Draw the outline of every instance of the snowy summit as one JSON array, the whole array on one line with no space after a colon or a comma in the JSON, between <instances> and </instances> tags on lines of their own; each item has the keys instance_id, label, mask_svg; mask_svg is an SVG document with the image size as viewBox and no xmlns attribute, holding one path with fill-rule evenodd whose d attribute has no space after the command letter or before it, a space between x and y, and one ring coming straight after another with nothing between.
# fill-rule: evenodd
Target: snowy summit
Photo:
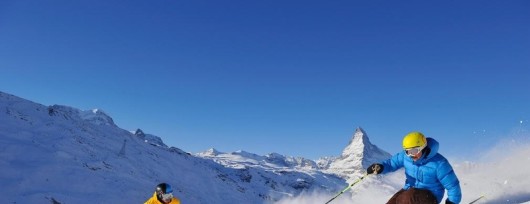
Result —
<instances>
[{"instance_id":1,"label":"snowy summit","mask_svg":"<svg viewBox=\"0 0 530 204\"><path fill-rule=\"evenodd\" d=\"M335 174L350 181L356 179L362 175L370 164L382 161L391 157L391 155L371 143L366 133L362 128L358 127L352 137L348 145L344 149L340 157L325 158L321 158L318 162L324 172Z\"/></svg>"}]
</instances>

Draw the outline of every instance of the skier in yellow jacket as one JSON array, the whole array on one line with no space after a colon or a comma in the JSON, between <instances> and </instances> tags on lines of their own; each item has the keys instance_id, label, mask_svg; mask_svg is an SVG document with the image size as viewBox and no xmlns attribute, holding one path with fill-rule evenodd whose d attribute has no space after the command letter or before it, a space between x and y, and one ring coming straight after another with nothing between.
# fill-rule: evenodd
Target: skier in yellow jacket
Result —
<instances>
[{"instance_id":1,"label":"skier in yellow jacket","mask_svg":"<svg viewBox=\"0 0 530 204\"><path fill-rule=\"evenodd\" d=\"M180 204L180 200L178 198L174 197L172 193L173 191L170 184L165 183L161 183L156 186L156 189L152 197L143 204Z\"/></svg>"}]
</instances>

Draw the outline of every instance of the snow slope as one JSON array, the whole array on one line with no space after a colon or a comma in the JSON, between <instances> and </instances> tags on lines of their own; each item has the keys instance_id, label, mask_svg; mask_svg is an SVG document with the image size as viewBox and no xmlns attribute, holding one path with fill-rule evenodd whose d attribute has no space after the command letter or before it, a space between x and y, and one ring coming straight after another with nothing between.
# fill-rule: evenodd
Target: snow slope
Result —
<instances>
[{"instance_id":1,"label":"snow slope","mask_svg":"<svg viewBox=\"0 0 530 204\"><path fill-rule=\"evenodd\" d=\"M266 203L287 204L310 203L324 203L362 174L368 165L391 156L370 143L365 131L358 128L340 156L323 158L316 161L274 153L259 155L243 151L225 153L212 149L193 155L175 147L168 147L159 136L144 133L141 129L131 132L117 127L110 116L98 109L84 111L71 107L58 105L44 106L0 91L0 186L0 195L6 203L142 203L152 195L154 186L162 181L172 184L176 194L184 203L199 204ZM530 143L514 140L499 145L485 155L483 161L452 162L461 182L464 195L463 201L469 202L483 193L487 197L477 203L524 203L530 201L530 176L528 172L530 160ZM357 203L384 203L391 195L402 187L404 180L403 170L394 173L368 177L333 202L334 204ZM527 130L524 137L529 138Z\"/></svg>"},{"instance_id":2,"label":"snow slope","mask_svg":"<svg viewBox=\"0 0 530 204\"><path fill-rule=\"evenodd\" d=\"M266 156L260 156L241 151L228 155L234 161L220 164L211 158L191 155L175 147L167 147L159 137L145 133L138 129L134 133L118 128L109 116L100 110L82 111L72 107L56 105L46 106L8 94L0 92L0 171L0 185L10 187L0 189L0 196L9 203L44 203L48 202L73 203L106 203L110 202L131 203L141 203L151 196L155 185L161 182L173 184L177 196L185 203L259 203L272 202L287 196L295 196L304 191L317 191L334 192L346 184L344 179L317 170L315 162L301 158L293 158L274 153Z\"/></svg>"},{"instance_id":3,"label":"snow slope","mask_svg":"<svg viewBox=\"0 0 530 204\"><path fill-rule=\"evenodd\" d=\"M168 182L173 184L177 195L187 203L215 203L220 200L237 202L242 201L263 202L256 192L233 193L244 188L237 182L226 182L226 180L235 180L240 172L225 168L211 161L191 156L174 147L169 148L147 142L136 135L116 127L110 118L98 111L82 111L64 106L45 106L25 100L9 94L0 93L0 153L1 185L10 187L0 189L0 195L7 203L44 203L44 200L53 200L63 203L106 203L110 202L131 203L143 202L152 194L154 186L160 182Z\"/></svg>"}]
</instances>

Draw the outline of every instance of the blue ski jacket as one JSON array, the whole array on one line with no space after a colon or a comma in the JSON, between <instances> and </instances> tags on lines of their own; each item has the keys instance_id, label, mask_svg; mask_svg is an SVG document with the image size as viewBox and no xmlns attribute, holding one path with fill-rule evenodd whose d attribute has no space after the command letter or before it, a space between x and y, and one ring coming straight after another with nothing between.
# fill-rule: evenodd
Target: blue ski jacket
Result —
<instances>
[{"instance_id":1,"label":"blue ski jacket","mask_svg":"<svg viewBox=\"0 0 530 204\"><path fill-rule=\"evenodd\" d=\"M406 155L405 151L401 151L382 163L384 167L382 173L392 172L404 167L405 169L406 180L403 189L407 190L412 187L420 189L426 189L431 191L436 197L439 204L444 196L445 188L447 191L448 197L447 199L455 203L460 203L462 195L459 181L447 159L438 153L439 143L432 138L427 138L427 146L430 150L430 152L426 151L418 161L414 162L413 159Z\"/></svg>"}]
</instances>

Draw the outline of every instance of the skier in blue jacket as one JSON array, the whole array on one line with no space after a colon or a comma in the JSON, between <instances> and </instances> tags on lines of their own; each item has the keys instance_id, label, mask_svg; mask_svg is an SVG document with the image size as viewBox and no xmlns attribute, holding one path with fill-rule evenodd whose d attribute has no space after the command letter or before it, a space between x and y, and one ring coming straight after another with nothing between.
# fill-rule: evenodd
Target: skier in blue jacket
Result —
<instances>
[{"instance_id":1,"label":"skier in blue jacket","mask_svg":"<svg viewBox=\"0 0 530 204\"><path fill-rule=\"evenodd\" d=\"M447 159L438 153L439 143L432 138L426 138L421 132L411 132L404 137L403 142L403 151L396 154L389 159L380 163L375 163L369 166L367 170L367 174L378 174L392 172L404 167L405 171L406 179L404 187L393 196L386 204L394 204L431 203L435 204L440 203L446 189L448 195L445 204L455 204L460 203L462 194L458 178L452 168Z\"/></svg>"}]
</instances>

